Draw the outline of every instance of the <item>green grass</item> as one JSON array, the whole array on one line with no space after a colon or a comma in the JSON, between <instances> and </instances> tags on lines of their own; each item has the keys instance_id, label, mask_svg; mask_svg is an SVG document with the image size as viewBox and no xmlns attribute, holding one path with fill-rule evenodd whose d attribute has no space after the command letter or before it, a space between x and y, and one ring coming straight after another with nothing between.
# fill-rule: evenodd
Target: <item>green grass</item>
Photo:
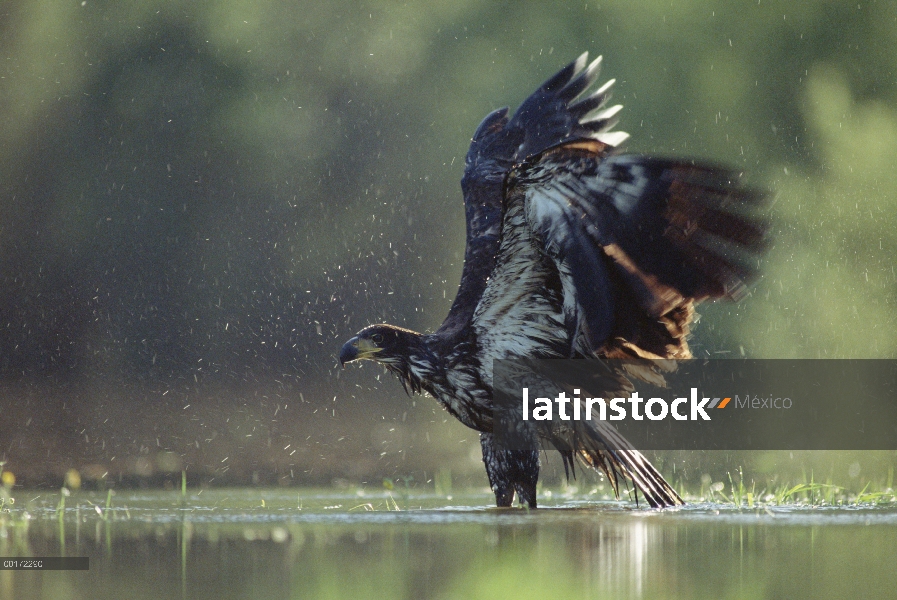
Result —
<instances>
[{"instance_id":1,"label":"green grass","mask_svg":"<svg viewBox=\"0 0 897 600\"><path fill-rule=\"evenodd\" d=\"M0 461L0 503L2 503L13 498L11 496L11 491L15 483L15 475L10 471L3 470L7 461ZM10 503L10 504L14 503L14 499ZM0 504L0 509L4 505Z\"/></svg>"},{"instance_id":2,"label":"green grass","mask_svg":"<svg viewBox=\"0 0 897 600\"><path fill-rule=\"evenodd\" d=\"M833 484L830 477L825 483L816 482L812 471L808 479L805 473L802 481L779 482L774 479L769 481L761 488L753 478L748 484L745 480L743 470L740 466L733 478L733 472L727 472L728 488L724 482L711 482L705 477L697 494L689 493L687 487L680 483L680 495L689 502L699 502L706 501L741 507L802 505L819 506L853 506L873 504L890 504L897 503L897 493L893 486L893 467L889 468L888 477L877 485L872 481L867 481L860 491L852 491L849 487Z\"/></svg>"}]
</instances>

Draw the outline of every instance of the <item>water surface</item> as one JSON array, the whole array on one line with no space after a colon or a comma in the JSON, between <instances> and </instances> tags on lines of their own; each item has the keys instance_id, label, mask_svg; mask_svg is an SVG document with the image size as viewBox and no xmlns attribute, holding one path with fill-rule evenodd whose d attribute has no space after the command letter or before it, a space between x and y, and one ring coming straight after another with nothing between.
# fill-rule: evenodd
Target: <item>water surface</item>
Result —
<instances>
[{"instance_id":1,"label":"water surface","mask_svg":"<svg viewBox=\"0 0 897 600\"><path fill-rule=\"evenodd\" d=\"M341 598L809 598L894 597L897 584L894 550L897 546L897 509L894 505L834 507L801 506L741 508L705 503L661 511L575 494L544 496L540 510L490 508L491 497L484 493L442 495L419 493L280 489L207 490L189 493L150 491L118 492L107 509L106 493L78 493L66 499L65 509L58 510L59 494L17 491L15 507L5 515L0 536L0 556L89 556L90 571L0 572L0 594L4 598Z\"/></svg>"}]
</instances>

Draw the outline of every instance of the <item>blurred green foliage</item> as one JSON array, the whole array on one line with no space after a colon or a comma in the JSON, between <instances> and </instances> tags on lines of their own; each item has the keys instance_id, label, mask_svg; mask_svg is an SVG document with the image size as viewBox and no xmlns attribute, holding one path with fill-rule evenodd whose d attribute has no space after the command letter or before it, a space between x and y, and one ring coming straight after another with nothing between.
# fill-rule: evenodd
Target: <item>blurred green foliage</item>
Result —
<instances>
[{"instance_id":1,"label":"blurred green foliage","mask_svg":"<svg viewBox=\"0 0 897 600\"><path fill-rule=\"evenodd\" d=\"M0 381L46 386L51 391L118 388L137 410L171 389L187 398L205 384L244 390L277 381L288 396L315 404L400 394L392 381L376 385L369 371L336 375L333 356L343 338L370 322L387 320L420 329L437 328L450 304L460 275L464 230L459 183L468 139L484 113L503 104L516 105L544 79L584 50L605 56L605 76L617 78L615 100L625 105L620 128L633 134L628 150L707 158L745 169L751 182L776 192L769 213L776 237L753 295L739 305L706 305L692 345L698 353L777 357L894 357L896 341L894 256L897 246L897 19L891 2L782 1L778 0L578 3L438 1L424 2L288 2L269 0L21 1L0 7Z\"/></svg>"}]
</instances>

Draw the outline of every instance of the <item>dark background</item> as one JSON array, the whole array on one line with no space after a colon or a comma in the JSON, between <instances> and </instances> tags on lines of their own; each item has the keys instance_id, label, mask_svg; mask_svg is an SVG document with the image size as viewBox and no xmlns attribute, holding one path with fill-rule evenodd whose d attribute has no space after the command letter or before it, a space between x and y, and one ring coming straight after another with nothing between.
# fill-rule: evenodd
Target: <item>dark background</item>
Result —
<instances>
[{"instance_id":1,"label":"dark background","mask_svg":"<svg viewBox=\"0 0 897 600\"><path fill-rule=\"evenodd\" d=\"M585 50L605 56L604 78L617 78L615 101L625 104L620 128L633 134L628 150L711 159L743 168L752 182L777 192L769 211L776 239L752 295L738 305L705 306L692 343L700 355L775 358L894 357L897 227L897 23L891 2L663 2L571 4L452 2L74 1L0 3L0 457L24 485L59 485L67 469L78 469L86 483L160 483L187 471L192 482L301 484L378 482L381 476L431 482L435 470L484 486L475 434L447 418L429 398L406 399L398 383L372 365L340 371L334 355L344 340L367 323L387 321L422 330L438 327L456 291L465 239L459 182L469 137L485 112L506 104L515 106L547 77ZM893 468L894 454L805 458L839 474L858 460ZM784 468L761 456L755 468Z\"/></svg>"}]
</instances>

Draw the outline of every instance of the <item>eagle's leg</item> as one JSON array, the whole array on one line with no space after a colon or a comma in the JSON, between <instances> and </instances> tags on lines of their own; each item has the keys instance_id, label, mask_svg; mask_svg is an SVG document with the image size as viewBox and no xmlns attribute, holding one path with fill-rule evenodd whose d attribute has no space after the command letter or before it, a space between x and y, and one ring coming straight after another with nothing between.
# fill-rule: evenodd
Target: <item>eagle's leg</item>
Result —
<instances>
[{"instance_id":1,"label":"eagle's leg","mask_svg":"<svg viewBox=\"0 0 897 600\"><path fill-rule=\"evenodd\" d=\"M508 449L500 447L495 441L493 434L481 432L480 437L483 459L489 481L496 498L496 505L500 507L508 507L512 505L515 491L519 502L533 508L537 508L536 489L540 466L538 445L534 444L531 448L517 449Z\"/></svg>"}]
</instances>

